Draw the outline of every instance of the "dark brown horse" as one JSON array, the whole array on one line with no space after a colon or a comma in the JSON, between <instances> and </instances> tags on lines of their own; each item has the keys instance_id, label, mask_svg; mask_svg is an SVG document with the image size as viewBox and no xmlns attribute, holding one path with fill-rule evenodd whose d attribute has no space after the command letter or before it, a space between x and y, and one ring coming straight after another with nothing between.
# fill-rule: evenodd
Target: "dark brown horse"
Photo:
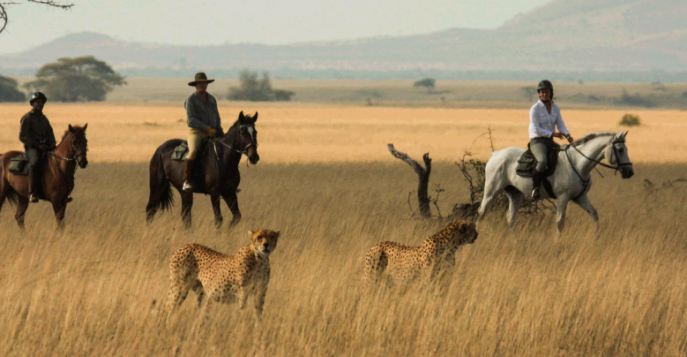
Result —
<instances>
[{"instance_id":1,"label":"dark brown horse","mask_svg":"<svg viewBox=\"0 0 687 357\"><path fill-rule=\"evenodd\" d=\"M181 195L182 204L181 215L186 228L192 225L191 211L193 203L193 193L210 194L213 209L216 227L220 227L223 220L220 207L220 197L225 201L232 213L233 217L230 227L238 223L242 217L238 205L236 191L240 182L240 175L238 167L242 155L246 155L251 164L256 164L260 158L257 152L257 132L254 127L258 117L257 111L253 117L246 116L241 112L238 119L223 137L208 140L204 147L199 148L199 152L194 167L191 179L195 188L191 191L182 191L184 162L172 160L171 155L174 149L184 141L177 139L173 139L166 142L157 149L150 162L150 195L146 210L147 221L151 222L159 209L164 211L173 205L172 184Z\"/></svg>"},{"instance_id":2,"label":"dark brown horse","mask_svg":"<svg viewBox=\"0 0 687 357\"><path fill-rule=\"evenodd\" d=\"M52 203L58 227L61 227L64 218L69 196L74 188L74 175L78 165L85 169L87 165L87 140L85 134L88 123L82 127L69 125L68 129L54 151L46 153L46 157L43 158L40 183L37 188L39 198ZM10 151L0 156L0 172L3 176L0 180L0 210L6 199L18 206L15 218L20 228L24 229L24 217L29 204L28 196L29 182L28 176L11 174L8 169L11 159L22 153L18 151Z\"/></svg>"}]
</instances>

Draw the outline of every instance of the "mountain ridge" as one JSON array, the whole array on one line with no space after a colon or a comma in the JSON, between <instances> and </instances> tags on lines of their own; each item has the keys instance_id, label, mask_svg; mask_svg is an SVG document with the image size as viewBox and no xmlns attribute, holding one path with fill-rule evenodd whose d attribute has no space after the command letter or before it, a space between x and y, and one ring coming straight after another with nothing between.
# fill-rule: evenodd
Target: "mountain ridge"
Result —
<instances>
[{"instance_id":1,"label":"mountain ridge","mask_svg":"<svg viewBox=\"0 0 687 357\"><path fill-rule=\"evenodd\" d=\"M300 43L284 45L268 45L245 43L210 46L173 45L124 41L105 35L87 32L69 35L17 54L0 56L0 70L37 68L45 63L67 56L93 55L110 63L117 69L165 68L183 70L194 68L213 69L233 69L246 67L265 70L288 69L306 71L379 71L388 72L413 70L460 71L647 71L655 70L684 71L687 60L687 2L675 0L554 0L510 21L495 29L477 29L453 28L429 33L395 37L387 36L338 41Z\"/></svg>"}]
</instances>

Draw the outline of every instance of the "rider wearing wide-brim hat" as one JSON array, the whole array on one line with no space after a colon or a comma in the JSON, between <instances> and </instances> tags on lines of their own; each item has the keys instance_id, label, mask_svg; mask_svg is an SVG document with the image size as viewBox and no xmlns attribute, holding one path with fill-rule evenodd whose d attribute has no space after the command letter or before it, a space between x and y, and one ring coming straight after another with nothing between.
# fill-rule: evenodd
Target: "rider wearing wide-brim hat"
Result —
<instances>
[{"instance_id":1,"label":"rider wearing wide-brim hat","mask_svg":"<svg viewBox=\"0 0 687 357\"><path fill-rule=\"evenodd\" d=\"M197 156L198 148L203 140L224 135L218 110L216 99L211 95L207 91L208 84L214 82L214 79L208 79L205 73L200 72L195 75L194 81L187 84L196 88L196 91L187 98L184 105L187 113L187 124L189 128L188 146L189 150L187 158L185 161L183 178L184 182L182 190L192 190L193 188L190 178L192 177L194 162Z\"/></svg>"},{"instance_id":2,"label":"rider wearing wide-brim hat","mask_svg":"<svg viewBox=\"0 0 687 357\"><path fill-rule=\"evenodd\" d=\"M559 107L552 101L554 92L552 83L548 80L542 80L538 85L537 90L540 98L538 102L533 105L530 111L530 123L529 127L530 149L537 161L533 177L533 185L532 198L539 198L539 187L546 170L548 159L548 151L551 146L555 145L553 138L560 138L564 137L570 142L574 141L563 121ZM559 132L555 131L557 127Z\"/></svg>"},{"instance_id":3,"label":"rider wearing wide-brim hat","mask_svg":"<svg viewBox=\"0 0 687 357\"><path fill-rule=\"evenodd\" d=\"M39 167L45 152L55 149L56 141L53 129L48 119L43 113L43 108L48 99L43 92L36 92L31 94L29 102L33 109L22 117L20 124L19 140L24 144L29 170L29 189L28 198L30 202L38 202L38 198L36 190L39 182Z\"/></svg>"}]
</instances>

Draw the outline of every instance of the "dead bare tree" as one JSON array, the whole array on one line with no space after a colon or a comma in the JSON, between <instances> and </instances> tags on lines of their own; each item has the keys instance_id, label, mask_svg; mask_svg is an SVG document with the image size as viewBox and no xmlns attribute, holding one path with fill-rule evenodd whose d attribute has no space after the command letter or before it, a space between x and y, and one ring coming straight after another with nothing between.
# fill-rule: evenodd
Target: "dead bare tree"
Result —
<instances>
[{"instance_id":1,"label":"dead bare tree","mask_svg":"<svg viewBox=\"0 0 687 357\"><path fill-rule=\"evenodd\" d=\"M430 200L428 196L428 186L431 169L431 159L428 152L423 155L424 167L405 153L396 150L393 144L387 144L388 149L393 156L405 162L412 167L418 176L419 180L417 193L418 195L419 213L424 218L431 218L430 204Z\"/></svg>"},{"instance_id":2,"label":"dead bare tree","mask_svg":"<svg viewBox=\"0 0 687 357\"><path fill-rule=\"evenodd\" d=\"M18 5L24 4L22 2L12 1L0 2L0 23L1 21L0 34L4 31L8 23L9 18L6 9L7 6ZM54 0L27 0L28 2L33 3L40 4L52 7L64 9L69 9L75 5L71 3L61 3Z\"/></svg>"}]
</instances>

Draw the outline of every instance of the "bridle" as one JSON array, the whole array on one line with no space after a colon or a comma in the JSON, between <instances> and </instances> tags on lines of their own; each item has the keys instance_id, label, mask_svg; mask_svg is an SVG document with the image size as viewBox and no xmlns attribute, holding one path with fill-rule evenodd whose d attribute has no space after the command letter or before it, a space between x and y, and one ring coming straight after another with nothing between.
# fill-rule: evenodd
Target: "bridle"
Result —
<instances>
[{"instance_id":1,"label":"bridle","mask_svg":"<svg viewBox=\"0 0 687 357\"><path fill-rule=\"evenodd\" d=\"M615 139L611 144L616 160L617 166L610 165L603 163L599 160L592 159L584 154L574 145L568 145L565 149L566 156L573 170L580 179L585 185L585 191L587 185L591 179L591 177L585 180L578 171L572 161L569 155L568 150L572 146L580 155L588 160L593 162L604 167L615 170L615 174L624 166L632 166L632 162L620 163L620 156L616 147L616 144L621 143L625 143L625 139Z\"/></svg>"},{"instance_id":2,"label":"bridle","mask_svg":"<svg viewBox=\"0 0 687 357\"><path fill-rule=\"evenodd\" d=\"M217 138L212 138L209 140L213 145L214 150L216 157L219 163L220 158L217 149L217 143L221 144L229 149L241 154L248 156L247 151L250 147L254 145L254 138L251 134L251 142L246 145L242 150L237 149L230 145L223 142ZM254 125L253 124L249 125L239 125L235 141L237 142L240 141L241 133L241 129L251 127L254 129Z\"/></svg>"},{"instance_id":3,"label":"bridle","mask_svg":"<svg viewBox=\"0 0 687 357\"><path fill-rule=\"evenodd\" d=\"M72 155L71 157L64 157L56 154L54 151L55 150L47 152L47 153L52 156L54 161L55 165L63 178L68 184L69 181L57 162L57 158L58 159L69 162L77 162L77 166L76 164L72 173L73 176L75 174L79 166L78 161L79 156L85 156L87 149L85 151L81 151ZM74 134L70 134L70 140L69 138L70 148L72 152L76 151L73 140L71 139L75 138Z\"/></svg>"}]
</instances>

